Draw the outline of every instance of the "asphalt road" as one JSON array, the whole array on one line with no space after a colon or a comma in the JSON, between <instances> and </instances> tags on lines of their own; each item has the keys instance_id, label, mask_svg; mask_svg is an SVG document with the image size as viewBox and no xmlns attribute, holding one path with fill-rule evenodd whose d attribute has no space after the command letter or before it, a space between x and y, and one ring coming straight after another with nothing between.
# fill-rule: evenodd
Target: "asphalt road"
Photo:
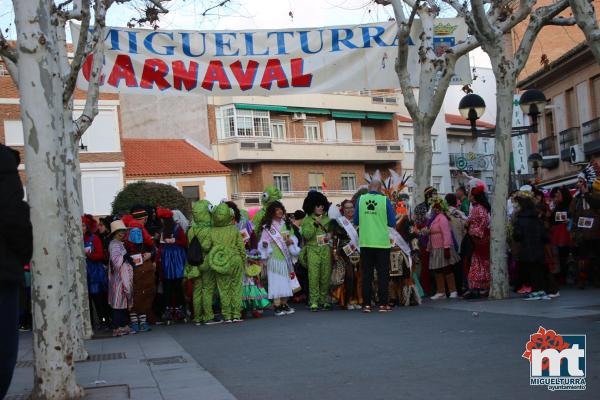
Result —
<instances>
[{"instance_id":1,"label":"asphalt road","mask_svg":"<svg viewBox=\"0 0 600 400\"><path fill-rule=\"evenodd\" d=\"M198 327L187 325L169 327L170 333L194 358L240 400L301 399L369 399L553 399L600 399L600 315L574 318L551 318L445 309L429 303L421 306L398 309L389 314L365 314L355 311L338 311L311 313L301 308L293 315L275 318L271 313L259 320L248 320L241 324ZM529 363L521 357L525 344L540 325L567 334L587 334L587 390L583 392L549 392L545 387L529 385ZM530 302L523 303L523 307L537 307Z\"/></svg>"}]
</instances>

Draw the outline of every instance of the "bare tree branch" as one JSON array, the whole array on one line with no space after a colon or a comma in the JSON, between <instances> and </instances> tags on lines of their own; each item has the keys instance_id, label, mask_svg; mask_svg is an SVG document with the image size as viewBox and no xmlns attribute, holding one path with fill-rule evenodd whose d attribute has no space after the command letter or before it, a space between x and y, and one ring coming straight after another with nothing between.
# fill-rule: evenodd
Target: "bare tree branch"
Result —
<instances>
[{"instance_id":1,"label":"bare tree branch","mask_svg":"<svg viewBox=\"0 0 600 400\"><path fill-rule=\"evenodd\" d=\"M576 24L576 22L575 18L570 18L558 17L550 20L546 25L563 26L572 26Z\"/></svg>"},{"instance_id":2,"label":"bare tree branch","mask_svg":"<svg viewBox=\"0 0 600 400\"><path fill-rule=\"evenodd\" d=\"M221 2L206 9L201 13L202 16L206 16L208 12L209 12L214 9L225 6L228 3L232 1L230 0L223 0Z\"/></svg>"},{"instance_id":3,"label":"bare tree branch","mask_svg":"<svg viewBox=\"0 0 600 400\"><path fill-rule=\"evenodd\" d=\"M17 66L18 58L18 54L15 48L10 46L4 35L2 31L0 31L0 56L4 62L14 82L18 86L18 71Z\"/></svg>"},{"instance_id":4,"label":"bare tree branch","mask_svg":"<svg viewBox=\"0 0 600 400\"><path fill-rule=\"evenodd\" d=\"M515 80L517 79L519 73L521 72L525 65L539 31L546 25L550 23L554 18L569 6L569 0L559 0L549 6L541 7L532 12L529 23L517 50L515 53L515 59L513 75Z\"/></svg>"},{"instance_id":5,"label":"bare tree branch","mask_svg":"<svg viewBox=\"0 0 600 400\"><path fill-rule=\"evenodd\" d=\"M472 0L471 2L472 10L471 14L473 19L475 23L474 25L481 35L489 39L496 37L498 33L495 28L491 25L486 12L484 8L484 0Z\"/></svg>"},{"instance_id":6,"label":"bare tree branch","mask_svg":"<svg viewBox=\"0 0 600 400\"><path fill-rule=\"evenodd\" d=\"M75 89L77 78L84 60L87 53L86 51L89 33L89 28L91 15L90 4L89 0L80 0L82 22L79 36L77 46L74 50L74 55L70 66L68 75L65 80L65 89L63 95L63 103L67 104L71 98Z\"/></svg>"},{"instance_id":7,"label":"bare tree branch","mask_svg":"<svg viewBox=\"0 0 600 400\"><path fill-rule=\"evenodd\" d=\"M94 6L94 13L95 21L91 39L89 44L92 46L92 64L88 86L86 101L82 115L74 122L75 126L75 137L77 141L89 127L98 113L98 101L100 93L100 81L104 50L104 34L106 26L105 18L107 9L105 5L107 3L101 1L97 1Z\"/></svg>"},{"instance_id":8,"label":"bare tree branch","mask_svg":"<svg viewBox=\"0 0 600 400\"><path fill-rule=\"evenodd\" d=\"M393 0L394 12L401 17L396 20L398 28L398 57L396 65L396 71L399 76L400 83L405 105L411 116L414 120L419 114L418 104L412 89L409 84L410 80L408 69L408 58L409 48L408 41L410 34L418 8L418 3L414 4L408 19L405 18L402 6L402 0Z\"/></svg>"},{"instance_id":9,"label":"bare tree branch","mask_svg":"<svg viewBox=\"0 0 600 400\"><path fill-rule=\"evenodd\" d=\"M586 38L588 44L597 62L600 63L600 27L597 20L597 17L594 6L592 1L588 0L570 0L569 2L578 26L583 32Z\"/></svg>"}]
</instances>

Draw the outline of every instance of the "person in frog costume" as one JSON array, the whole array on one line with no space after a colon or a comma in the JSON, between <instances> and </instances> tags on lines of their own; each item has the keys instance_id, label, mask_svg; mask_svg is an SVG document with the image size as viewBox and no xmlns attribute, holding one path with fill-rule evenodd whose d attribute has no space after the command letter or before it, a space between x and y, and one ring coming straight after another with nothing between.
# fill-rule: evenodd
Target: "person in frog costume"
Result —
<instances>
[{"instance_id":1,"label":"person in frog costume","mask_svg":"<svg viewBox=\"0 0 600 400\"><path fill-rule=\"evenodd\" d=\"M199 200L193 204L193 219L192 224L188 232L188 240L190 244L194 238L197 238L201 245L204 258L203 264L198 266L186 264L185 275L186 279L193 279L193 296L194 322L198 325L204 324L209 325L217 324L223 322L221 319L215 318L213 311L213 299L216 288L216 280L214 271L211 270L207 262L208 252L211 246L209 232L212 225L212 218L211 211L214 207L208 200Z\"/></svg>"},{"instance_id":2,"label":"person in frog costume","mask_svg":"<svg viewBox=\"0 0 600 400\"><path fill-rule=\"evenodd\" d=\"M274 186L267 186L262 194L261 201L262 208L256 212L252 220L252 222L255 228L256 237L259 238L261 237L261 232L262 228L261 224L263 219L266 214L266 210L271 203L275 201L280 201L282 197L281 191Z\"/></svg>"},{"instance_id":3,"label":"person in frog costume","mask_svg":"<svg viewBox=\"0 0 600 400\"><path fill-rule=\"evenodd\" d=\"M331 231L330 226L330 219L327 214L330 204L327 199L322 193L315 191L310 191L304 201L303 209L307 215L301 226L301 231L305 241L305 245L302 251L301 257L301 261L307 265L309 278L309 300L311 311L318 311L320 306L325 310L331 309L331 305L327 300L330 284L332 264L331 259L331 249L329 243L330 235Z\"/></svg>"},{"instance_id":4,"label":"person in frog costume","mask_svg":"<svg viewBox=\"0 0 600 400\"><path fill-rule=\"evenodd\" d=\"M213 210L212 217L212 223L213 227L209 229L209 238L210 248L207 259L208 264L215 274L217 286L219 292L223 317L226 323L237 322L242 322L241 314L242 296L243 270L246 260L246 254L244 242L242 235L235 224L233 211L226 203L222 203Z\"/></svg>"}]
</instances>

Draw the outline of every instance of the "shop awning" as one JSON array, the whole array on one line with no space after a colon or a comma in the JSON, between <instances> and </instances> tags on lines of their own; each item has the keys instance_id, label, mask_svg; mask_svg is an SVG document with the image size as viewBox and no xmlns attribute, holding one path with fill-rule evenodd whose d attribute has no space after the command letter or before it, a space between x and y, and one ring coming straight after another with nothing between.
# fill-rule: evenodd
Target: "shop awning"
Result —
<instances>
[{"instance_id":1,"label":"shop awning","mask_svg":"<svg viewBox=\"0 0 600 400\"><path fill-rule=\"evenodd\" d=\"M556 187L566 186L567 187L574 186L577 182L577 175L568 177L555 181L547 183L542 183L541 186L542 189L550 190Z\"/></svg>"},{"instance_id":2,"label":"shop awning","mask_svg":"<svg viewBox=\"0 0 600 400\"><path fill-rule=\"evenodd\" d=\"M371 112L367 113L367 118L371 119L384 120L392 120L393 118L393 114L391 113L374 113Z\"/></svg>"},{"instance_id":3,"label":"shop awning","mask_svg":"<svg viewBox=\"0 0 600 400\"><path fill-rule=\"evenodd\" d=\"M330 115L334 118L359 119L392 120L393 118L393 113L373 112L350 111L346 110L333 110L321 108L299 107L293 107L274 105L251 104L239 103L234 103L235 109L248 110L273 111L291 113L301 113L317 115Z\"/></svg>"},{"instance_id":4,"label":"shop awning","mask_svg":"<svg viewBox=\"0 0 600 400\"><path fill-rule=\"evenodd\" d=\"M331 114L333 118L337 118L356 119L364 119L368 116L365 112L345 111L334 111L333 109Z\"/></svg>"},{"instance_id":5,"label":"shop awning","mask_svg":"<svg viewBox=\"0 0 600 400\"><path fill-rule=\"evenodd\" d=\"M287 107L287 111L289 112L298 113L315 114L322 115L327 115L331 114L331 111L327 109L317 108L312 108L292 107Z\"/></svg>"}]
</instances>

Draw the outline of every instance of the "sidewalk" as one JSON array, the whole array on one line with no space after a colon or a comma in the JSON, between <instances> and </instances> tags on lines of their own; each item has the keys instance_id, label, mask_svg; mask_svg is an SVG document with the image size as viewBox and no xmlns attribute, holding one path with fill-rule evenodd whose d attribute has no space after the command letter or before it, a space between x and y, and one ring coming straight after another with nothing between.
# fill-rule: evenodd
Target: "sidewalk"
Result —
<instances>
[{"instance_id":1,"label":"sidewalk","mask_svg":"<svg viewBox=\"0 0 600 400\"><path fill-rule=\"evenodd\" d=\"M439 300L435 301L425 300L424 305L429 307L476 312L483 312L521 316L539 317L556 319L582 317L597 317L600 321L600 288L588 288L584 290L568 287L560 290L561 296L551 300L524 301L522 297L513 293L509 299L496 301L486 300Z\"/></svg>"},{"instance_id":2,"label":"sidewalk","mask_svg":"<svg viewBox=\"0 0 600 400\"><path fill-rule=\"evenodd\" d=\"M86 389L86 399L108 399L112 400L129 399L154 400L159 399L169 400L196 399L219 400L235 400L234 396L206 370L199 365L170 335L159 327L150 332L118 338L96 339L85 342L91 360L76 364L77 382ZM26 399L33 386L32 341L31 332L20 336L19 360L6 400L15 400Z\"/></svg>"}]
</instances>

